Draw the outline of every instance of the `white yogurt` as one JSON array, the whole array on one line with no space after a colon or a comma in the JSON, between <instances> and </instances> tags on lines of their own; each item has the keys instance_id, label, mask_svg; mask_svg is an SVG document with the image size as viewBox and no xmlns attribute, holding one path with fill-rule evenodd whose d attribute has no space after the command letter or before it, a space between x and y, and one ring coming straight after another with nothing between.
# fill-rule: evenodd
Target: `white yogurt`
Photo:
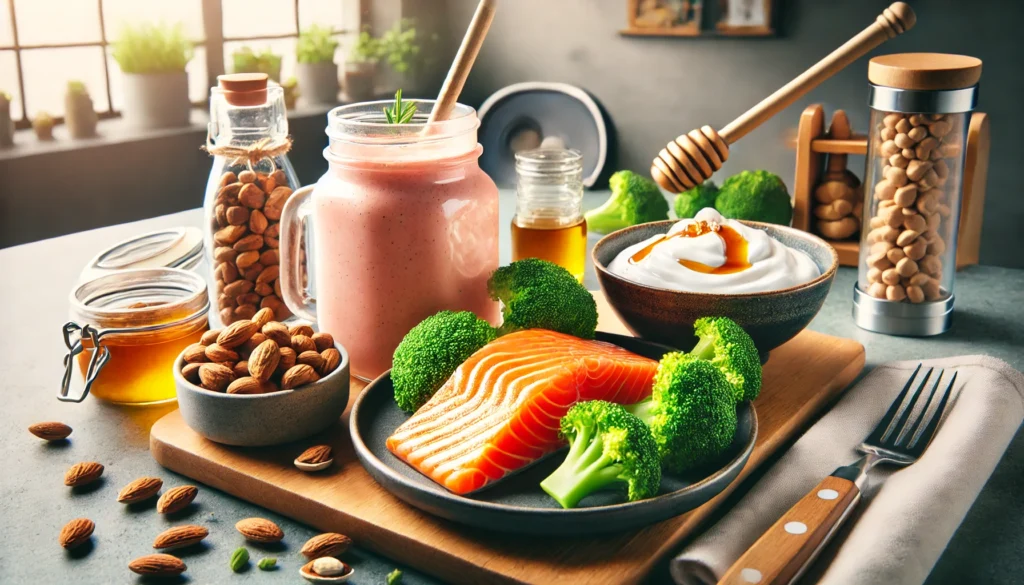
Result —
<instances>
[{"instance_id":1,"label":"white yogurt","mask_svg":"<svg viewBox=\"0 0 1024 585\"><path fill-rule=\"evenodd\" d=\"M752 293L782 289L808 282L820 276L821 272L813 260L803 252L786 246L763 231L723 217L714 208L704 208L692 219L681 220L672 226L667 235L659 235L624 249L607 268L612 273L640 284L677 291L712 293ZM696 233L703 232L701 222L711 226L713 230L694 237L671 236L685 232ZM742 253L743 239L746 245L745 263ZM639 254L650 246L647 255Z\"/></svg>"}]
</instances>

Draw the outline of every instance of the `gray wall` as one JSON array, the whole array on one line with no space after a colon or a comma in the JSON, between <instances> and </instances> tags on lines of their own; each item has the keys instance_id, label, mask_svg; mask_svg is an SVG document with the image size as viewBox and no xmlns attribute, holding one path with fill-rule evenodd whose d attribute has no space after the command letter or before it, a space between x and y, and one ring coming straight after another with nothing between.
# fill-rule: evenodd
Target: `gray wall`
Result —
<instances>
[{"instance_id":1,"label":"gray wall","mask_svg":"<svg viewBox=\"0 0 1024 585\"><path fill-rule=\"evenodd\" d=\"M625 24L627 0L507 0L503 2L461 100L477 106L495 90L512 83L531 80L568 82L591 91L611 114L619 135L619 167L647 171L652 157L673 137L705 123L720 128L871 22L890 1L869 0L789 0L782 3L779 38L758 39L622 37L617 33ZM915 30L888 42L875 53L920 51L960 53L976 56L985 61L979 110L989 113L994 123L981 255L982 263L1024 268L1023 237L1019 224L1024 218L1024 198L1017 178L1023 157L1020 104L1024 91L1022 72L1024 3L995 0L955 1L933 0L910 2L919 15ZM783 135L796 125L800 111L810 103L823 102L828 110L841 107L849 112L855 131L866 131L867 58L855 63L734 146L722 177L745 169L764 168L780 174L791 186L794 169L794 153L783 146ZM447 0L451 45L456 45L477 4L476 0Z\"/></svg>"}]
</instances>

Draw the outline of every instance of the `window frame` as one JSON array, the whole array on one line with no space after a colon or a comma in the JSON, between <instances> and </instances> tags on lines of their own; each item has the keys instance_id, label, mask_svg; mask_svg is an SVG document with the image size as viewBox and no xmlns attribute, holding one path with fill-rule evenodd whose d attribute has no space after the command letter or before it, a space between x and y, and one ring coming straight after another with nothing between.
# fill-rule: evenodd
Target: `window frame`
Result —
<instances>
[{"instance_id":1,"label":"window frame","mask_svg":"<svg viewBox=\"0 0 1024 585\"><path fill-rule=\"evenodd\" d=\"M0 52L13 51L17 76L17 88L20 98L21 119L14 122L17 129L31 129L32 122L28 115L29 107L25 92L22 52L36 50L99 47L103 53L104 90L107 97L107 110L97 113L101 120L121 117L120 111L114 109L108 48L113 43L108 38L103 8L104 0L95 0L99 19L100 39L95 41L64 43L49 43L25 45L20 43L14 0L6 0L11 26L12 44L0 46ZM292 0L295 33L233 37L225 37L223 30L223 0L201 0L201 10L204 40L193 42L193 47L205 47L207 86L213 87L217 82L217 77L225 72L224 42L238 42L297 38L300 32L300 0ZM369 19L370 0L336 0L340 2L350 1L359 3L359 18L354 29L332 29L333 35L357 34ZM206 108L208 99L191 104L197 108ZM55 124L64 124L64 115L52 117Z\"/></svg>"}]
</instances>

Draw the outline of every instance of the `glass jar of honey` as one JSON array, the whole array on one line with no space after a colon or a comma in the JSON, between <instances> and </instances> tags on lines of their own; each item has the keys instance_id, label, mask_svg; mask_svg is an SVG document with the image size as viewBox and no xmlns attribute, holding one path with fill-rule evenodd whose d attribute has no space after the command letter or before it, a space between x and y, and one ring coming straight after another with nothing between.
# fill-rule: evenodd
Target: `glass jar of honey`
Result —
<instances>
[{"instance_id":1,"label":"glass jar of honey","mask_svg":"<svg viewBox=\"0 0 1024 585\"><path fill-rule=\"evenodd\" d=\"M103 400L123 404L149 404L174 400L175 390L172 368L177 355L187 346L198 341L208 326L209 299L206 282L196 273L174 268L152 268L123 270L104 275L76 286L70 294L71 320L63 328L64 340L69 352L64 360L65 372L58 400L80 402L90 393ZM85 387L76 394L69 393L77 369Z\"/></svg>"}]
</instances>

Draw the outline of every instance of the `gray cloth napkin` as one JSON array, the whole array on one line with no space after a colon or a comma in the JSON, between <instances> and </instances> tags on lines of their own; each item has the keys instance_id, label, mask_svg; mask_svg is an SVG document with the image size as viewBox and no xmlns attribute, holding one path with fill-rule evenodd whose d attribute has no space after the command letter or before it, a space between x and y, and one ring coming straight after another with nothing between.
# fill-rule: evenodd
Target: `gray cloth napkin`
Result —
<instances>
[{"instance_id":1,"label":"gray cloth napkin","mask_svg":"<svg viewBox=\"0 0 1024 585\"><path fill-rule=\"evenodd\" d=\"M945 382L954 370L958 373L953 399L931 444L918 462L902 470L888 465L873 469L858 509L802 582L850 585L905 585L922 584L997 464L1024 419L1024 376L1002 361L985 356L964 356L925 361L922 373L932 366L946 369ZM671 573L679 585L712 585L780 516L837 467L852 462L859 456L855 449L885 413L918 362L896 362L877 367L852 389L784 454L724 517L687 545L672 563Z\"/></svg>"}]
</instances>

